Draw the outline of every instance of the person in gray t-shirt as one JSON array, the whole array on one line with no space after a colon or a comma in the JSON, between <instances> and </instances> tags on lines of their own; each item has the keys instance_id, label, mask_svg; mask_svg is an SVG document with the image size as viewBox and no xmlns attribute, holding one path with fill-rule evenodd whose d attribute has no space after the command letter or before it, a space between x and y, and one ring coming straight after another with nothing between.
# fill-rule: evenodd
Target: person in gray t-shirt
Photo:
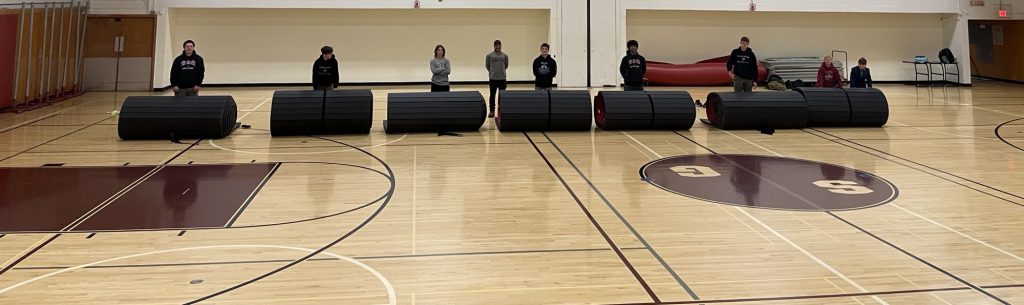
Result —
<instances>
[{"instance_id":1,"label":"person in gray t-shirt","mask_svg":"<svg viewBox=\"0 0 1024 305\"><path fill-rule=\"evenodd\" d=\"M493 118L495 114L495 104L496 94L498 90L506 90L507 86L506 79L506 72L509 65L508 55L502 52L502 44L500 40L495 40L493 45L494 47L494 52L487 54L485 61L485 66L489 74L489 85L490 89L489 106L490 112L488 116Z\"/></svg>"},{"instance_id":2,"label":"person in gray t-shirt","mask_svg":"<svg viewBox=\"0 0 1024 305\"><path fill-rule=\"evenodd\" d=\"M450 90L449 78L448 77L451 71L451 68L449 60L445 58L445 46L438 44L434 50L434 57L430 62L430 68L432 73L431 84L431 92L449 92Z\"/></svg>"}]
</instances>

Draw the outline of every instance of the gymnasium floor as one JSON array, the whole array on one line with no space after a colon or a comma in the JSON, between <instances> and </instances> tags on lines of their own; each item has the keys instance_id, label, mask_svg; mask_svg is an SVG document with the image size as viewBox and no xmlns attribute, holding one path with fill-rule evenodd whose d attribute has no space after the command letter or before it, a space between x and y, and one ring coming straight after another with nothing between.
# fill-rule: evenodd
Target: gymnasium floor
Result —
<instances>
[{"instance_id":1,"label":"gymnasium floor","mask_svg":"<svg viewBox=\"0 0 1024 305\"><path fill-rule=\"evenodd\" d=\"M497 132L490 119L481 130L458 137L429 134L385 134L381 128L388 92L423 91L418 87L375 88L375 124L370 136L269 137L271 89L207 89L203 95L231 94L238 104L240 121L252 125L223 140L119 141L113 112L127 94L95 93L24 114L0 114L0 228L0 304L338 304L977 304L1024 303L1024 87L979 80L970 88L882 85L892 112L885 128L818 128L762 134L756 131L721 131L699 124L687 131ZM718 180L708 183L680 183L671 190L640 171L652 160L685 155L699 155L673 159L705 165L724 160L736 165L731 172L709 165L695 171ZM850 209L842 204L854 193L819 197L781 185L789 181L841 180L875 181L880 197ZM772 206L768 194L784 194L791 206ZM684 88L699 99L720 88ZM734 199L706 197L739 194Z\"/></svg>"}]
</instances>

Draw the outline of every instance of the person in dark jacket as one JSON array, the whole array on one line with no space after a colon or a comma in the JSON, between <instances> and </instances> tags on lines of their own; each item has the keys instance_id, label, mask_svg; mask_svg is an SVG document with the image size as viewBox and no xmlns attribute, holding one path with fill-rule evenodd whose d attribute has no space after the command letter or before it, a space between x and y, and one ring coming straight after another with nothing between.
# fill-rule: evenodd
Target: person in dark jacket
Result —
<instances>
[{"instance_id":1,"label":"person in dark jacket","mask_svg":"<svg viewBox=\"0 0 1024 305\"><path fill-rule=\"evenodd\" d=\"M867 62L865 58L860 58L858 61L858 66L852 67L850 74L850 87L855 88L865 88L872 87L872 81L870 71L866 66Z\"/></svg>"},{"instance_id":2,"label":"person in dark jacket","mask_svg":"<svg viewBox=\"0 0 1024 305\"><path fill-rule=\"evenodd\" d=\"M838 69L833 64L831 56L825 56L817 74L817 78L815 86L821 88L839 88L843 87L843 81L842 76Z\"/></svg>"},{"instance_id":3,"label":"person in dark jacket","mask_svg":"<svg viewBox=\"0 0 1024 305\"><path fill-rule=\"evenodd\" d=\"M624 81L623 91L644 91L644 78L647 66L645 58L638 53L638 42L635 40L631 40L627 42L628 52L622 59L619 69Z\"/></svg>"},{"instance_id":4,"label":"person in dark jacket","mask_svg":"<svg viewBox=\"0 0 1024 305\"><path fill-rule=\"evenodd\" d=\"M183 43L183 53L177 57L172 63L171 72L170 76L172 88L176 96L197 96L204 79L205 69L203 58L194 51L195 44L192 40L188 40Z\"/></svg>"},{"instance_id":5,"label":"person in dark jacket","mask_svg":"<svg viewBox=\"0 0 1024 305\"><path fill-rule=\"evenodd\" d=\"M315 90L332 90L338 87L340 78L339 73L339 67L338 62L333 53L333 48L330 46L325 46L321 48L321 56L314 62L312 70L312 83Z\"/></svg>"},{"instance_id":6,"label":"person in dark jacket","mask_svg":"<svg viewBox=\"0 0 1024 305\"><path fill-rule=\"evenodd\" d=\"M758 74L758 60L749 45L750 41L748 37L742 37L740 41L740 46L732 51L728 60L726 66L730 76L733 80L734 92L750 92L757 87L756 83Z\"/></svg>"},{"instance_id":7,"label":"person in dark jacket","mask_svg":"<svg viewBox=\"0 0 1024 305\"><path fill-rule=\"evenodd\" d=\"M557 66L556 62L549 54L549 44L543 43L540 47L541 54L533 61L533 73L535 77L535 88L538 90L551 90L553 79L557 74Z\"/></svg>"}]
</instances>

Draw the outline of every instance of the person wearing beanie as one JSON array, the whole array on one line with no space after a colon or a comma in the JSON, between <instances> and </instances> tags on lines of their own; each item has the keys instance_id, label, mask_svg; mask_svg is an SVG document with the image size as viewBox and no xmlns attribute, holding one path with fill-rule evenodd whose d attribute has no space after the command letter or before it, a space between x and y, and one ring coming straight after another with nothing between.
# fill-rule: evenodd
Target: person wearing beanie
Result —
<instances>
[{"instance_id":1,"label":"person wearing beanie","mask_svg":"<svg viewBox=\"0 0 1024 305\"><path fill-rule=\"evenodd\" d=\"M333 53L333 48L330 46L325 46L321 48L321 56L314 62L313 66L312 79L314 90L332 90L338 87L340 78L339 71L339 64Z\"/></svg>"}]
</instances>

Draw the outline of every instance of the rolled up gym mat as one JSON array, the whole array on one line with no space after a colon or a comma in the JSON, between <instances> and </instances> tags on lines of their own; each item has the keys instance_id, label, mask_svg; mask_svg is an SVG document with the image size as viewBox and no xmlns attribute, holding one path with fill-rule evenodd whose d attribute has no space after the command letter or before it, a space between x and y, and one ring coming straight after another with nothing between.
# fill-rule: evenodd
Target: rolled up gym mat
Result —
<instances>
[{"instance_id":1,"label":"rolled up gym mat","mask_svg":"<svg viewBox=\"0 0 1024 305\"><path fill-rule=\"evenodd\" d=\"M653 116L651 129L668 130L687 130L692 127L696 117L696 107L692 98L688 92L652 91L648 92L652 104Z\"/></svg>"},{"instance_id":2,"label":"rolled up gym mat","mask_svg":"<svg viewBox=\"0 0 1024 305\"><path fill-rule=\"evenodd\" d=\"M368 134L372 126L373 106L373 95L371 90L325 90L323 125L323 134Z\"/></svg>"},{"instance_id":3,"label":"rolled up gym mat","mask_svg":"<svg viewBox=\"0 0 1024 305\"><path fill-rule=\"evenodd\" d=\"M237 105L231 96L195 96L185 97L163 96L133 96L126 99L121 108L119 116L118 129L119 137L126 140L159 139L218 139L228 136L236 127Z\"/></svg>"},{"instance_id":4,"label":"rolled up gym mat","mask_svg":"<svg viewBox=\"0 0 1024 305\"><path fill-rule=\"evenodd\" d=\"M600 91L594 101L594 115L597 126L602 129L607 130L650 129L652 125L653 115L653 111L650 97L647 92L639 91Z\"/></svg>"},{"instance_id":5,"label":"rolled up gym mat","mask_svg":"<svg viewBox=\"0 0 1024 305\"><path fill-rule=\"evenodd\" d=\"M722 129L771 129L802 128L807 126L807 103L801 93L790 91L784 92L713 92L708 95L705 106L707 111L708 123Z\"/></svg>"},{"instance_id":6,"label":"rolled up gym mat","mask_svg":"<svg viewBox=\"0 0 1024 305\"><path fill-rule=\"evenodd\" d=\"M849 126L850 118L850 102L846 93L841 88L825 88L803 87L798 87L793 90L803 95L807 102L808 114L808 121L807 126L814 127L838 127Z\"/></svg>"},{"instance_id":7,"label":"rolled up gym mat","mask_svg":"<svg viewBox=\"0 0 1024 305\"><path fill-rule=\"evenodd\" d=\"M385 131L389 133L451 131L467 131L478 130L484 123L486 116L486 105L483 97L478 91L469 91L465 92L396 93L389 93L388 98L387 118L384 122Z\"/></svg>"},{"instance_id":8,"label":"rolled up gym mat","mask_svg":"<svg viewBox=\"0 0 1024 305\"><path fill-rule=\"evenodd\" d=\"M550 108L550 95L548 91L538 90L505 90L500 93L498 101L498 110L495 119L495 121L500 131L543 131L548 129Z\"/></svg>"},{"instance_id":9,"label":"rolled up gym mat","mask_svg":"<svg viewBox=\"0 0 1024 305\"><path fill-rule=\"evenodd\" d=\"M843 88L849 98L851 113L849 126L858 127L880 127L886 124L889 114L887 99L884 94L880 90L873 88Z\"/></svg>"},{"instance_id":10,"label":"rolled up gym mat","mask_svg":"<svg viewBox=\"0 0 1024 305\"><path fill-rule=\"evenodd\" d=\"M304 135L322 134L324 125L324 90L301 90L299 91L274 91L272 102L270 120L271 136Z\"/></svg>"},{"instance_id":11,"label":"rolled up gym mat","mask_svg":"<svg viewBox=\"0 0 1024 305\"><path fill-rule=\"evenodd\" d=\"M549 119L548 130L557 131L590 131L592 124L592 113L591 96L589 92L585 90L554 90L550 92L550 115Z\"/></svg>"}]
</instances>

